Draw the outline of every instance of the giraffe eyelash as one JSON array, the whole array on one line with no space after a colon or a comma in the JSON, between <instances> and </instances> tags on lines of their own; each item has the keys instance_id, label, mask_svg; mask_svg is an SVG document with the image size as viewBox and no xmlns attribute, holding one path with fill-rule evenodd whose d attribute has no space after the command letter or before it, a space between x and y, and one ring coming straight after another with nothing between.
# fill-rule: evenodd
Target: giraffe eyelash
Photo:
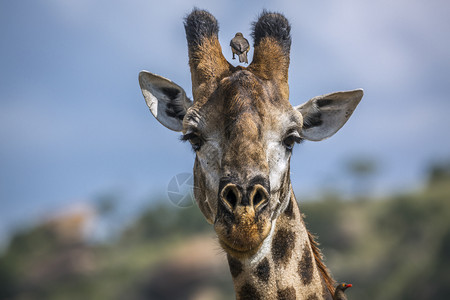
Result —
<instances>
[{"instance_id":1,"label":"giraffe eyelash","mask_svg":"<svg viewBox=\"0 0 450 300\"><path fill-rule=\"evenodd\" d=\"M189 141L191 144L192 145L192 149L196 152L196 151L201 150L200 149L204 142L203 140L197 133L193 132L189 132L189 133L182 135L180 138L181 141Z\"/></svg>"},{"instance_id":2,"label":"giraffe eyelash","mask_svg":"<svg viewBox=\"0 0 450 300\"><path fill-rule=\"evenodd\" d=\"M180 138L180 140L184 142L187 141L191 140L193 138L198 136L197 134L193 132L190 132L186 134L182 134Z\"/></svg>"}]
</instances>

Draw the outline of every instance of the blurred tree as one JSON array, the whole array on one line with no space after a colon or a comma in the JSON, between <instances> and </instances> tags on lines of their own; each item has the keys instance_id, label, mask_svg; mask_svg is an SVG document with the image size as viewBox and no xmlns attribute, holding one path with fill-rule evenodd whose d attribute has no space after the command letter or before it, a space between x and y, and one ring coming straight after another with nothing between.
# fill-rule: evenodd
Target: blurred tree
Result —
<instances>
[{"instance_id":1,"label":"blurred tree","mask_svg":"<svg viewBox=\"0 0 450 300\"><path fill-rule=\"evenodd\" d=\"M119 235L122 228L122 224L120 220L122 216L118 208L120 204L122 198L122 194L118 191L113 190L111 191L102 193L94 197L93 205L95 209L96 215L96 223L95 232L91 234L90 238L93 238L94 240L106 242L107 241L112 242Z\"/></svg>"},{"instance_id":2,"label":"blurred tree","mask_svg":"<svg viewBox=\"0 0 450 300\"><path fill-rule=\"evenodd\" d=\"M442 182L443 181L448 181L450 178L450 161L446 161L448 162L435 162L429 165L427 173L428 173L428 184L431 185Z\"/></svg>"},{"instance_id":3,"label":"blurred tree","mask_svg":"<svg viewBox=\"0 0 450 300\"><path fill-rule=\"evenodd\" d=\"M349 174L353 181L352 186L352 193L355 198L362 200L367 199L371 196L371 192L373 184L373 180L374 176L378 171L379 169L377 161L373 158L369 156L361 156L357 157L354 157L347 161L346 166L346 170Z\"/></svg>"},{"instance_id":4,"label":"blurred tree","mask_svg":"<svg viewBox=\"0 0 450 300\"><path fill-rule=\"evenodd\" d=\"M119 195L115 193L107 193L99 195L95 199L95 205L97 213L102 216L106 217L114 213L116 210L117 205L119 201Z\"/></svg>"}]
</instances>

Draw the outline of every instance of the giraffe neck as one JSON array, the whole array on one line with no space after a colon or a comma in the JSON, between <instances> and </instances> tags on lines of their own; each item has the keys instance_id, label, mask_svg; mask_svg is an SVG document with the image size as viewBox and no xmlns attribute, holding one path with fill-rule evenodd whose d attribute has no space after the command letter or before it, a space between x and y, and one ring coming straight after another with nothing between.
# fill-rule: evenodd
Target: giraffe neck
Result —
<instances>
[{"instance_id":1,"label":"giraffe neck","mask_svg":"<svg viewBox=\"0 0 450 300\"><path fill-rule=\"evenodd\" d=\"M291 190L290 200L285 210L273 223L271 231L258 252L253 257L246 259L237 259L227 255L236 293L238 300L253 299L332 299L332 295L327 287L327 282L332 288L333 280L329 276L326 268L320 260L320 253L314 240L305 227L295 196Z\"/></svg>"}]
</instances>

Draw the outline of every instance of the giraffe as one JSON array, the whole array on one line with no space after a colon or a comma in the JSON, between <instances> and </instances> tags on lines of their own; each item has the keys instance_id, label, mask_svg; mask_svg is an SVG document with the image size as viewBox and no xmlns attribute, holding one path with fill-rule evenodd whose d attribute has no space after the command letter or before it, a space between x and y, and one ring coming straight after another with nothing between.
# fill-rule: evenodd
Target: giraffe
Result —
<instances>
[{"instance_id":1,"label":"giraffe","mask_svg":"<svg viewBox=\"0 0 450 300\"><path fill-rule=\"evenodd\" d=\"M215 17L205 10L195 9L184 19L192 84L193 101L188 98L184 89L167 78L145 71L140 72L139 81L142 92L150 111L158 121L171 130L182 132L182 140L190 142L195 153L194 171L194 197L206 220L213 225L220 245L226 253L237 299L332 299L335 283L322 259L322 255L314 236L307 230L290 182L290 159L294 145L304 140L319 141L332 136L346 123L363 96L362 89L333 93L315 97L304 103L294 107L289 102L288 72L291 46L290 24L282 14L263 11L253 26L254 53L253 60L248 67L232 66L223 56L218 37L219 26Z\"/></svg>"}]
</instances>

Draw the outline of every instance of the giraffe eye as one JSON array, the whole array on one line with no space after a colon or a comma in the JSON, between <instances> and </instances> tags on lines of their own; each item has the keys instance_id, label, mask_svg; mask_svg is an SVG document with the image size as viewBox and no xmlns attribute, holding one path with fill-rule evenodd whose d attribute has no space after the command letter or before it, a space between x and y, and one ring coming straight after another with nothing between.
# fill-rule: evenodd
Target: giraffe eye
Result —
<instances>
[{"instance_id":1,"label":"giraffe eye","mask_svg":"<svg viewBox=\"0 0 450 300\"><path fill-rule=\"evenodd\" d=\"M202 145L203 145L203 141L201 137L196 133L195 132L191 132L181 136L181 140L184 141L189 141L191 144L194 151L199 151Z\"/></svg>"},{"instance_id":2,"label":"giraffe eye","mask_svg":"<svg viewBox=\"0 0 450 300\"><path fill-rule=\"evenodd\" d=\"M284 147L289 151L291 151L296 143L300 143L302 140L298 134L295 134L293 133L284 138L283 143Z\"/></svg>"}]
</instances>

